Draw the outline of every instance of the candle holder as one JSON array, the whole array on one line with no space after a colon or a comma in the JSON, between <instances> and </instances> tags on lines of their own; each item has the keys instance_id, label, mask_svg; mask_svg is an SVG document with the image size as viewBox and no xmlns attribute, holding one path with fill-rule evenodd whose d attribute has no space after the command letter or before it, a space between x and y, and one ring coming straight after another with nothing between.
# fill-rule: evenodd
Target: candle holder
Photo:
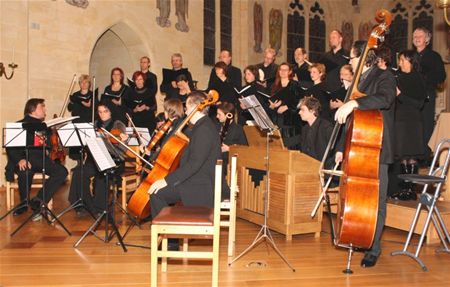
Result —
<instances>
[{"instance_id":1,"label":"candle holder","mask_svg":"<svg viewBox=\"0 0 450 287\"><path fill-rule=\"evenodd\" d=\"M8 67L11 68L11 74L8 76L6 73L6 69L3 63L4 62L0 62L0 77L2 77L4 75L7 80L9 80L13 77L15 68L16 69L17 67L18 69L18 65L12 62L13 63L8 64Z\"/></svg>"}]
</instances>

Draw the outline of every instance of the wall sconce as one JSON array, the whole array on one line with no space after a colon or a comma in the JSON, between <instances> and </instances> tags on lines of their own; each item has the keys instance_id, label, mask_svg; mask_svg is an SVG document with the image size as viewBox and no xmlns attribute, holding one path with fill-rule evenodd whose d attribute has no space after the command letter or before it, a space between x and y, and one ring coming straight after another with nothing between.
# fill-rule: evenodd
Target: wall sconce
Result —
<instances>
[{"instance_id":1,"label":"wall sconce","mask_svg":"<svg viewBox=\"0 0 450 287\"><path fill-rule=\"evenodd\" d=\"M447 8L449 8L450 6L450 0L437 0L436 2L436 6L439 8L444 10L444 17L447 24L448 25L450 25L450 22L447 13Z\"/></svg>"},{"instance_id":2,"label":"wall sconce","mask_svg":"<svg viewBox=\"0 0 450 287\"><path fill-rule=\"evenodd\" d=\"M13 77L14 73L14 69L18 68L18 65L13 62L8 65L11 69L12 70L10 75L8 76L6 73L6 69L3 63L1 61L0 64L0 77L2 77L4 75L7 80L9 80Z\"/></svg>"}]
</instances>

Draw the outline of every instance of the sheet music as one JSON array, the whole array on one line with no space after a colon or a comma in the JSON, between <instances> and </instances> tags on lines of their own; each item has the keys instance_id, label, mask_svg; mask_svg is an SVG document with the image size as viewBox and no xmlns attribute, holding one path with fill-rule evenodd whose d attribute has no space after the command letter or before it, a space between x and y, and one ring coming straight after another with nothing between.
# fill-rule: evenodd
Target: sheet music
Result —
<instances>
[{"instance_id":1,"label":"sheet music","mask_svg":"<svg viewBox=\"0 0 450 287\"><path fill-rule=\"evenodd\" d=\"M92 124L88 123L70 123L58 129L57 130L58 134L62 144L65 147L73 147L86 146L86 138L96 138L96 134ZM75 130L75 126L77 128L81 139L81 143Z\"/></svg>"},{"instance_id":2,"label":"sheet music","mask_svg":"<svg viewBox=\"0 0 450 287\"><path fill-rule=\"evenodd\" d=\"M116 165L114 161L108 151L102 138L86 138L86 143L95 162L99 170L100 171L104 171L116 167Z\"/></svg>"},{"instance_id":3,"label":"sheet music","mask_svg":"<svg viewBox=\"0 0 450 287\"><path fill-rule=\"evenodd\" d=\"M25 147L26 145L26 141L27 135L26 131L22 128L22 123L20 122L18 123L14 122L12 123L6 123L6 127L4 130L4 138L5 136L4 145L6 147Z\"/></svg>"},{"instance_id":4,"label":"sheet music","mask_svg":"<svg viewBox=\"0 0 450 287\"><path fill-rule=\"evenodd\" d=\"M247 85L247 86L243 88L239 91L235 86L234 89L240 96L244 91L245 91L251 87L251 85Z\"/></svg>"},{"instance_id":5,"label":"sheet music","mask_svg":"<svg viewBox=\"0 0 450 287\"><path fill-rule=\"evenodd\" d=\"M44 121L44 123L48 126L46 127L51 127L57 125L59 125L65 123L70 122L75 119L79 118L79 116L71 116L73 117L69 117L65 118L59 117L52 119Z\"/></svg>"},{"instance_id":6,"label":"sheet music","mask_svg":"<svg viewBox=\"0 0 450 287\"><path fill-rule=\"evenodd\" d=\"M278 129L272 122L267 114L257 99L254 95L250 95L246 97L238 100L243 104L244 108L248 110L252 116L258 126L263 130L264 130L268 129L273 131Z\"/></svg>"},{"instance_id":7,"label":"sheet music","mask_svg":"<svg viewBox=\"0 0 450 287\"><path fill-rule=\"evenodd\" d=\"M151 139L148 128L142 127L136 127L136 131L140 134L144 145L147 146ZM130 135L129 139L127 143L128 146L138 146L139 144L138 140L134 135L134 131L132 127L126 127L126 134Z\"/></svg>"}]
</instances>

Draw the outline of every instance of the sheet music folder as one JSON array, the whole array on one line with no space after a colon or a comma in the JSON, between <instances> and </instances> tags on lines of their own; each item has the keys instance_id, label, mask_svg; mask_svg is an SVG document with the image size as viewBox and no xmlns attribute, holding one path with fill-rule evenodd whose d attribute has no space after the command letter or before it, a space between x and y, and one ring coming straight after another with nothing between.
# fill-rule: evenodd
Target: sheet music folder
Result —
<instances>
[{"instance_id":1,"label":"sheet music folder","mask_svg":"<svg viewBox=\"0 0 450 287\"><path fill-rule=\"evenodd\" d=\"M258 126L261 130L273 132L273 131L278 130L278 127L273 124L273 123L263 108L260 103L256 98L255 95L250 95L244 98L240 98L239 100L242 104L244 108L245 109L249 111Z\"/></svg>"},{"instance_id":2,"label":"sheet music folder","mask_svg":"<svg viewBox=\"0 0 450 287\"><path fill-rule=\"evenodd\" d=\"M102 172L113 169L117 167L114 161L109 153L105 144L102 138L86 138L86 143L91 154L97 166L98 170Z\"/></svg>"},{"instance_id":3,"label":"sheet music folder","mask_svg":"<svg viewBox=\"0 0 450 287\"><path fill-rule=\"evenodd\" d=\"M57 128L58 135L60 139L63 146L66 147L78 147L86 145L86 139L91 138L95 138L96 134L95 130L91 123L70 123L58 129ZM77 132L78 130L79 138ZM81 143L80 141L81 138Z\"/></svg>"}]
</instances>

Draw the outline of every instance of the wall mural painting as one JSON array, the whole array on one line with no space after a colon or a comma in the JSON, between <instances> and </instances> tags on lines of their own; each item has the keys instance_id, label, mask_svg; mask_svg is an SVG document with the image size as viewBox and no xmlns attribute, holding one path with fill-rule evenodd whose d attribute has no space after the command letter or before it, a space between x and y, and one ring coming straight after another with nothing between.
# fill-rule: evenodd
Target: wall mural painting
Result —
<instances>
[{"instance_id":1,"label":"wall mural painting","mask_svg":"<svg viewBox=\"0 0 450 287\"><path fill-rule=\"evenodd\" d=\"M358 39L361 40L367 40L371 32L372 28L375 25L370 21L368 22L364 22L360 23L358 31Z\"/></svg>"},{"instance_id":2,"label":"wall mural painting","mask_svg":"<svg viewBox=\"0 0 450 287\"><path fill-rule=\"evenodd\" d=\"M263 10L262 5L258 4L260 3L255 2L254 5L253 10L254 16L253 14L254 30L254 43L255 41L254 47L254 51L258 53L262 53L262 44L263 24Z\"/></svg>"},{"instance_id":3,"label":"wall mural painting","mask_svg":"<svg viewBox=\"0 0 450 287\"><path fill-rule=\"evenodd\" d=\"M343 20L341 29L343 36L343 41L342 45L345 50L350 51L352 44L354 40L353 39L354 31L353 27L353 23L345 21L344 22Z\"/></svg>"},{"instance_id":4,"label":"wall mural painting","mask_svg":"<svg viewBox=\"0 0 450 287\"><path fill-rule=\"evenodd\" d=\"M282 35L283 18L282 11L278 9L271 9L270 13L269 14L269 43L271 48L275 49L278 55L281 55L281 50L280 52Z\"/></svg>"},{"instance_id":5,"label":"wall mural painting","mask_svg":"<svg viewBox=\"0 0 450 287\"><path fill-rule=\"evenodd\" d=\"M176 29L182 32L189 32L189 27L187 24L186 20L188 16L188 8L189 0L175 0L175 9L176 9L175 13L178 21L175 25ZM166 28L171 26L171 21L169 20L171 7L170 0L157 0L156 3L159 10L160 14L156 19L157 24L162 27Z\"/></svg>"},{"instance_id":6,"label":"wall mural painting","mask_svg":"<svg viewBox=\"0 0 450 287\"><path fill-rule=\"evenodd\" d=\"M87 0L65 0L66 2L67 3L74 6L85 9L88 7L89 3L89 1Z\"/></svg>"}]
</instances>

